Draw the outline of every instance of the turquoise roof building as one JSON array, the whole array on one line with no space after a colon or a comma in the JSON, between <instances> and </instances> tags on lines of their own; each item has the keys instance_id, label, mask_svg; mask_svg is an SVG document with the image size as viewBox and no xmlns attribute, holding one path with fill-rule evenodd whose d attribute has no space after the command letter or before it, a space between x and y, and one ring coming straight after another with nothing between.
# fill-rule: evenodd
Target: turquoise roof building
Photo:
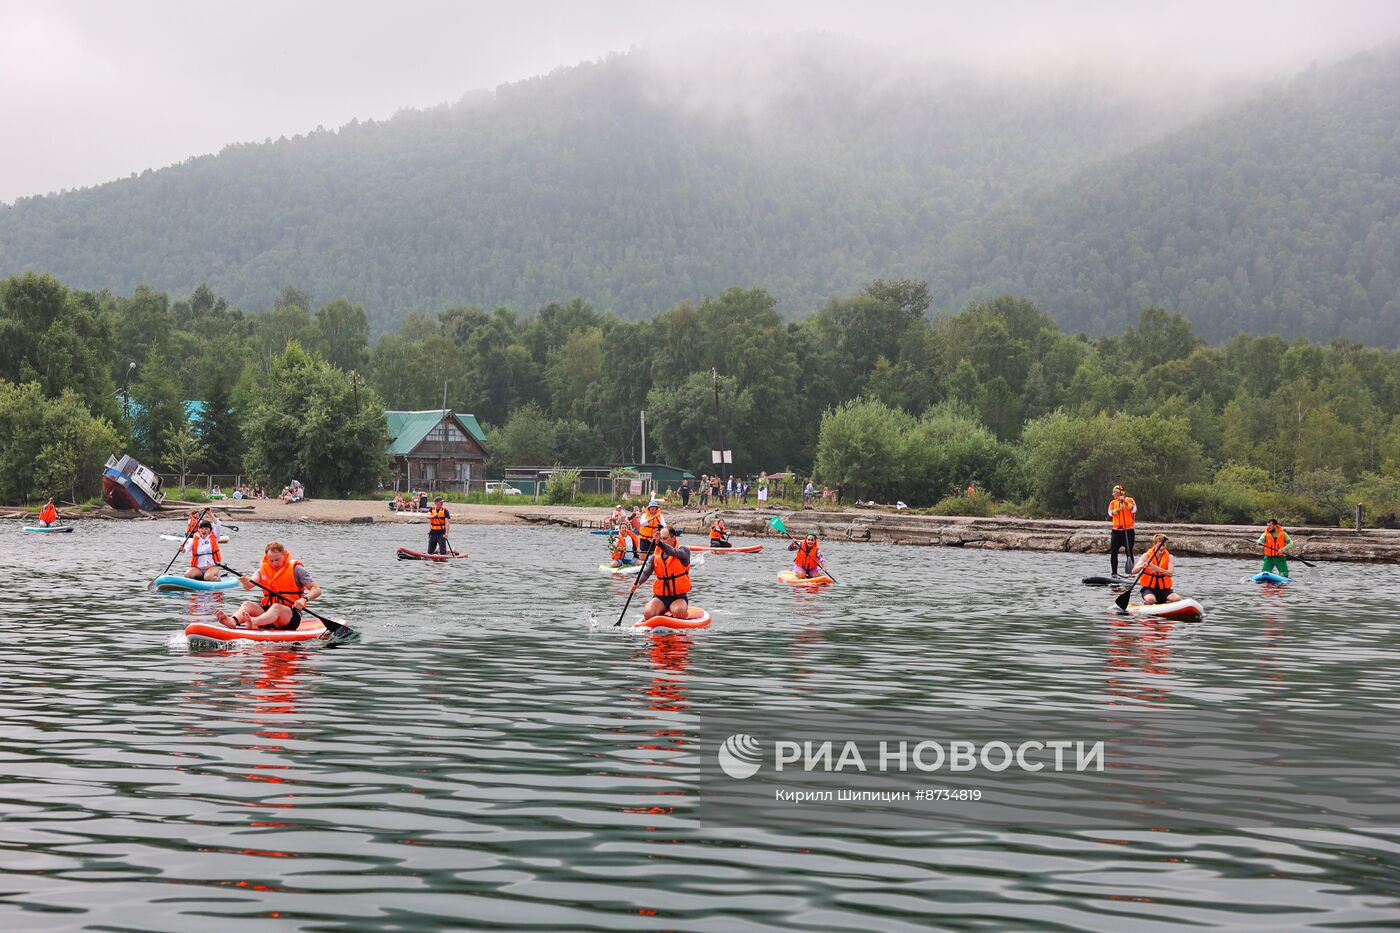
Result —
<instances>
[{"instance_id":1,"label":"turquoise roof building","mask_svg":"<svg viewBox=\"0 0 1400 933\"><path fill-rule=\"evenodd\" d=\"M458 414L449 409L416 411L385 411L390 442L388 451L395 468L394 490L425 489L429 491L447 490L465 492L482 488L485 477L485 464L488 457L485 434L476 418L470 414Z\"/></svg>"}]
</instances>

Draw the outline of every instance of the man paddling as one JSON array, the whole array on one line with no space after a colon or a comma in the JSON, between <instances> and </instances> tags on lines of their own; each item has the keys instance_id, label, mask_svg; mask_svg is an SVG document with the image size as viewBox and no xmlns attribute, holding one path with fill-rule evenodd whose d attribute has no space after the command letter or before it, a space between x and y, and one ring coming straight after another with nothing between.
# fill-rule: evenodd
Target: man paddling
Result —
<instances>
[{"instance_id":1,"label":"man paddling","mask_svg":"<svg viewBox=\"0 0 1400 933\"><path fill-rule=\"evenodd\" d=\"M184 577L212 582L220 580L221 572L219 565L222 561L217 534L210 520L206 519L200 522L194 535L186 541L182 548L183 551L191 554L191 564L184 573Z\"/></svg>"},{"instance_id":2,"label":"man paddling","mask_svg":"<svg viewBox=\"0 0 1400 933\"><path fill-rule=\"evenodd\" d=\"M1174 561L1167 547L1167 536L1159 533L1153 537L1153 548L1131 569L1134 574L1142 573L1139 582L1144 605L1178 601L1182 598L1173 589L1173 573Z\"/></svg>"},{"instance_id":3,"label":"man paddling","mask_svg":"<svg viewBox=\"0 0 1400 933\"><path fill-rule=\"evenodd\" d=\"M267 545L259 570L251 577L244 575L239 580L244 589L252 590L256 583L267 588L260 603L244 602L232 616L220 609L216 614L220 624L230 627L244 626L255 629L294 630L300 625L303 610L311 600L319 598L322 591L299 560L295 560L281 542L273 541Z\"/></svg>"},{"instance_id":4,"label":"man paddling","mask_svg":"<svg viewBox=\"0 0 1400 933\"><path fill-rule=\"evenodd\" d=\"M450 529L450 511L445 507L443 496L437 496L434 500L433 506L429 514L429 538L428 551L429 555L439 553L450 557L447 546L447 542Z\"/></svg>"},{"instance_id":5,"label":"man paddling","mask_svg":"<svg viewBox=\"0 0 1400 933\"><path fill-rule=\"evenodd\" d=\"M662 530L668 527L664 517L661 512L659 500L652 498L649 502L645 512L640 518L639 535L641 548L640 553L643 559L651 554Z\"/></svg>"},{"instance_id":6,"label":"man paddling","mask_svg":"<svg viewBox=\"0 0 1400 933\"><path fill-rule=\"evenodd\" d=\"M42 508L39 515L39 527L53 527L57 526L59 517L54 498L50 497Z\"/></svg>"},{"instance_id":7,"label":"man paddling","mask_svg":"<svg viewBox=\"0 0 1400 933\"><path fill-rule=\"evenodd\" d=\"M800 578L807 578L825 575L822 567L824 560L821 554L817 536L809 532L802 541L793 540L788 546L788 550L796 552L794 556L793 573Z\"/></svg>"},{"instance_id":8,"label":"man paddling","mask_svg":"<svg viewBox=\"0 0 1400 933\"><path fill-rule=\"evenodd\" d=\"M663 615L679 619L689 619L688 595L691 589L690 573L691 553L689 548L679 545L678 535L674 527L664 526L655 540L655 547L632 587L633 593L654 572L653 595L643 610L644 620Z\"/></svg>"},{"instance_id":9,"label":"man paddling","mask_svg":"<svg viewBox=\"0 0 1400 933\"><path fill-rule=\"evenodd\" d=\"M717 518L712 525L709 534L709 546L713 548L728 548L732 547L732 543L727 539L727 527L722 519Z\"/></svg>"},{"instance_id":10,"label":"man paddling","mask_svg":"<svg viewBox=\"0 0 1400 933\"><path fill-rule=\"evenodd\" d=\"M1276 518L1270 518L1263 533L1257 540L1263 547L1263 555L1262 572L1272 572L1284 577L1290 576L1285 550L1291 545L1291 538L1282 527Z\"/></svg>"},{"instance_id":11,"label":"man paddling","mask_svg":"<svg viewBox=\"0 0 1400 933\"><path fill-rule=\"evenodd\" d=\"M1118 576L1118 551L1120 547L1126 550L1126 565L1131 566L1134 561L1135 521L1137 505L1134 499L1126 495L1125 488L1121 485L1114 485L1112 492L1112 497L1108 507L1108 512L1111 522L1110 554L1112 575Z\"/></svg>"}]
</instances>

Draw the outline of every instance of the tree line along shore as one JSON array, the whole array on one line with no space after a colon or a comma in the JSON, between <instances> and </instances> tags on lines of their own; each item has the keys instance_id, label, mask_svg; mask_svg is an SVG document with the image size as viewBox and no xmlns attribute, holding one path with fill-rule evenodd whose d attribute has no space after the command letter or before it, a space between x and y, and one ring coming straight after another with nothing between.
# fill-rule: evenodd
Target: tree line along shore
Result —
<instances>
[{"instance_id":1,"label":"tree line along shore","mask_svg":"<svg viewBox=\"0 0 1400 933\"><path fill-rule=\"evenodd\" d=\"M1400 355L1342 339L1326 344L1247 333L1210 345L1181 317L1161 308L1144 308L1135 327L1101 338L1065 333L1034 302L1013 296L971 304L957 314L929 316L929 287L919 280L874 281L855 295L831 299L798 321L782 317L768 292L738 288L631 323L576 300L521 316L511 309L450 308L435 316L416 315L372 345L363 309L342 298L318 306L293 287L269 313L245 314L203 287L181 300L144 287L125 297L68 288L52 276L28 273L0 284L0 502L94 497L105 457L124 449L158 469L245 474L274 489L298 477L314 498L337 498L375 488L387 475L385 411L441 407L474 413L486 429L489 476L510 465L636 462L639 410L647 411L649 459L707 473L718 420L741 475L792 471L821 485L844 485L849 499L901 502L932 514L1100 519L1113 484L1125 484L1149 521L1258 524L1273 516L1289 524L1341 525L1361 503L1369 523L1390 524L1400 512Z\"/></svg>"}]
</instances>

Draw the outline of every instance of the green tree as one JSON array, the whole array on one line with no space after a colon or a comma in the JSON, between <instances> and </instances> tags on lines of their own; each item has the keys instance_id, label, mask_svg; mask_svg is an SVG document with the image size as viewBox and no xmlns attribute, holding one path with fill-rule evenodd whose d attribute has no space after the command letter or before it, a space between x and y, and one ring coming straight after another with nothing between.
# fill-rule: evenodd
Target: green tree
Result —
<instances>
[{"instance_id":1,"label":"green tree","mask_svg":"<svg viewBox=\"0 0 1400 933\"><path fill-rule=\"evenodd\" d=\"M301 478L309 494L331 497L371 488L387 469L388 433L383 403L370 386L353 387L349 376L294 341L272 362L268 383L256 404L248 411L243 426L249 469L264 481L274 485Z\"/></svg>"},{"instance_id":2,"label":"green tree","mask_svg":"<svg viewBox=\"0 0 1400 933\"><path fill-rule=\"evenodd\" d=\"M347 372L367 372L369 361L369 326L363 307L352 303L342 297L329 302L317 310L315 317L316 345L329 363Z\"/></svg>"},{"instance_id":3,"label":"green tree","mask_svg":"<svg viewBox=\"0 0 1400 933\"><path fill-rule=\"evenodd\" d=\"M171 433L166 441L163 464L177 472L179 476L179 485L183 488L186 484L187 477L191 467L206 456L206 446L195 428L188 423L184 423Z\"/></svg>"},{"instance_id":4,"label":"green tree","mask_svg":"<svg viewBox=\"0 0 1400 933\"><path fill-rule=\"evenodd\" d=\"M107 421L92 417L78 393L67 392L49 399L37 383L14 384L0 381L0 501L17 502L67 494L75 501L100 491L102 466L119 445L118 433Z\"/></svg>"},{"instance_id":5,"label":"green tree","mask_svg":"<svg viewBox=\"0 0 1400 933\"><path fill-rule=\"evenodd\" d=\"M131 384L132 406L132 433L142 459L148 463L161 464L166 460L170 440L187 424L188 414L178 381L171 375L168 362L163 354L157 353L148 357L145 366L137 370L139 377Z\"/></svg>"},{"instance_id":6,"label":"green tree","mask_svg":"<svg viewBox=\"0 0 1400 933\"><path fill-rule=\"evenodd\" d=\"M880 402L857 398L823 414L818 437L814 476L818 481L829 484L842 483L855 494L890 502L911 495L906 474L907 461L905 451L916 421L911 415ZM920 482L927 485L928 480L925 476Z\"/></svg>"},{"instance_id":7,"label":"green tree","mask_svg":"<svg viewBox=\"0 0 1400 933\"><path fill-rule=\"evenodd\" d=\"M653 388L647 397L649 443L654 443L652 458L691 470L708 469L712 460L711 451L717 448L713 375L708 372L694 372L675 388ZM740 389L739 379L722 375L719 379L720 406L725 445L733 452L733 463L726 472L746 472L754 469L753 399L749 391Z\"/></svg>"}]
</instances>

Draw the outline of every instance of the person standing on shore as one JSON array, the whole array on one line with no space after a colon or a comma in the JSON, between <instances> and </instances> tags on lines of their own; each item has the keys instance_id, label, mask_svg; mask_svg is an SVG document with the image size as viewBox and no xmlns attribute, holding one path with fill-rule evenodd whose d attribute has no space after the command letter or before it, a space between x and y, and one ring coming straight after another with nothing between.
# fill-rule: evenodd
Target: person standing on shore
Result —
<instances>
[{"instance_id":1,"label":"person standing on shore","mask_svg":"<svg viewBox=\"0 0 1400 933\"><path fill-rule=\"evenodd\" d=\"M758 507L763 509L767 505L769 489L769 480L767 472L762 470L757 484L758 490L757 497Z\"/></svg>"},{"instance_id":2,"label":"person standing on shore","mask_svg":"<svg viewBox=\"0 0 1400 933\"><path fill-rule=\"evenodd\" d=\"M689 482L687 478L683 478L682 482L679 488L679 493L681 500L683 509L689 509L688 505L692 491Z\"/></svg>"},{"instance_id":3,"label":"person standing on shore","mask_svg":"<svg viewBox=\"0 0 1400 933\"><path fill-rule=\"evenodd\" d=\"M447 544L450 531L450 511L445 507L443 496L436 496L429 516L428 554L440 553L450 557Z\"/></svg>"},{"instance_id":4,"label":"person standing on shore","mask_svg":"<svg viewBox=\"0 0 1400 933\"><path fill-rule=\"evenodd\" d=\"M1134 499L1126 495L1125 488L1121 485L1114 485L1112 492L1112 498L1107 509L1111 522L1110 556L1112 576L1118 576L1118 551L1120 547L1126 549L1126 565L1132 566L1134 559L1135 521L1137 505Z\"/></svg>"},{"instance_id":5,"label":"person standing on shore","mask_svg":"<svg viewBox=\"0 0 1400 933\"><path fill-rule=\"evenodd\" d=\"M1284 577L1290 576L1285 550L1291 545L1291 538L1275 518L1270 518L1263 533L1258 539L1258 543L1262 545L1264 555L1261 572L1272 572Z\"/></svg>"},{"instance_id":6,"label":"person standing on shore","mask_svg":"<svg viewBox=\"0 0 1400 933\"><path fill-rule=\"evenodd\" d=\"M717 474L711 476L711 487L710 485L711 501L717 506L722 504L722 492L721 477Z\"/></svg>"}]
</instances>

